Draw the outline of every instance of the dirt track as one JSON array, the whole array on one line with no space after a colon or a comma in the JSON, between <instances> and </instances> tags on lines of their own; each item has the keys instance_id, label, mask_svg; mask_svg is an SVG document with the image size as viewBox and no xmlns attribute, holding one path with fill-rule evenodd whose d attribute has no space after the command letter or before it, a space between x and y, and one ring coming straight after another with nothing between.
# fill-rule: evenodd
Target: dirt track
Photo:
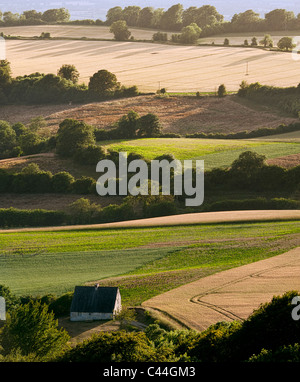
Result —
<instances>
[{"instance_id":1,"label":"dirt track","mask_svg":"<svg viewBox=\"0 0 300 382\"><path fill-rule=\"evenodd\" d=\"M142 307L158 310L166 313L190 328L201 331L213 324L221 321L242 320L247 318L262 303L269 302L274 295L281 295L287 291L294 290L300 291L300 246L284 254L243 266L218 273L177 288L162 294L142 303Z\"/></svg>"},{"instance_id":2,"label":"dirt track","mask_svg":"<svg viewBox=\"0 0 300 382\"><path fill-rule=\"evenodd\" d=\"M95 229L118 228L137 228L146 227L165 226L184 225L201 224L235 222L256 221L300 220L300 210L255 210L251 211L231 211L196 213L185 214L168 216L119 222L88 225L64 226L54 227L32 228L8 229L0 230L0 233L8 232L49 231L75 230L82 229Z\"/></svg>"}]
</instances>

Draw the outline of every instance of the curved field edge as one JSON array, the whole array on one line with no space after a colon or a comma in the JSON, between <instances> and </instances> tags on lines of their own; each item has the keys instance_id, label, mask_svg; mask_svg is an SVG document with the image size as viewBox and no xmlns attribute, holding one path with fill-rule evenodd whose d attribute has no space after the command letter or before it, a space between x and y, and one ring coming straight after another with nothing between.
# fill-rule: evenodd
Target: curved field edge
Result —
<instances>
[{"instance_id":1,"label":"curved field edge","mask_svg":"<svg viewBox=\"0 0 300 382\"><path fill-rule=\"evenodd\" d=\"M167 227L148 227L127 229L58 231L54 232L27 232L1 233L0 254L1 283L10 287L14 293L21 295L27 294L40 295L51 293L58 295L74 290L74 286L98 282L102 285L110 285L119 286L124 305L135 306L152 297L179 286L220 271L253 262L282 253L300 244L300 226L297 221L255 222L225 223Z\"/></svg>"}]
</instances>

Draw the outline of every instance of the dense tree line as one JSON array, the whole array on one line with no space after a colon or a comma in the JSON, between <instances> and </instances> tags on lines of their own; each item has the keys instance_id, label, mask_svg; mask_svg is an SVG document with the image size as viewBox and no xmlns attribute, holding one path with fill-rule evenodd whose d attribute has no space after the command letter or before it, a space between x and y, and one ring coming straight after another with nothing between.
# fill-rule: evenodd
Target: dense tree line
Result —
<instances>
[{"instance_id":1,"label":"dense tree line","mask_svg":"<svg viewBox=\"0 0 300 382\"><path fill-rule=\"evenodd\" d=\"M6 299L7 313L7 319L0 332L0 362L109 362L265 362L299 362L300 356L299 345L300 341L299 320L292 320L291 313L294 307L292 300L300 295L298 291L288 291L281 295L273 297L270 302L265 303L251 313L247 319L228 322L222 321L212 325L205 330L199 331L186 329L176 330L163 325L149 317L150 322L144 331L132 330L125 326L122 330L99 333L73 347L67 344L71 337L66 330L58 327L58 317L68 314L72 298L72 293L67 293L58 297L50 294L42 296L24 296L16 297L7 286L0 285L1 295Z\"/></svg>"},{"instance_id":2,"label":"dense tree line","mask_svg":"<svg viewBox=\"0 0 300 382\"><path fill-rule=\"evenodd\" d=\"M288 195L294 195L300 188L300 166L287 169L265 163L265 157L250 151L246 151L241 154L228 169L216 168L205 172L205 193L211 197L218 194L220 188L226 194L233 190L241 192L241 198L236 200L225 200L217 202L206 202L195 209L199 211L243 210L256 209L300 209L300 201L282 197ZM112 205L102 208L81 197L69 207L68 211L54 213L39 211L26 211L11 209L0 209L0 220L2 226L27 226L100 223L176 214L187 211L183 205L187 195L183 194L175 197L172 193L174 182L173 174L171 174L171 195L151 195L127 196L120 205ZM96 194L96 180L86 176L76 179L67 172L52 173L40 170L37 165L31 164L18 173L12 174L5 170L0 170L0 193L60 193L82 195ZM103 158L115 161L118 171L118 152L111 151L100 157L93 157L96 161ZM128 155L128 162L137 159L144 159L139 155L133 153ZM244 192L256 195L251 199L243 199ZM170 162L174 159L168 155L154 159L160 160L165 159ZM144 160L149 166L149 181L151 178L151 170L150 161ZM271 193L278 196L271 198L262 197Z\"/></svg>"},{"instance_id":3,"label":"dense tree line","mask_svg":"<svg viewBox=\"0 0 300 382\"><path fill-rule=\"evenodd\" d=\"M46 74L38 72L13 78L11 74L10 63L6 60L0 60L0 104L7 104L14 103L33 104L62 103L68 103L72 102L77 103L88 102L112 98L128 97L138 95L138 90L136 86L126 87L120 84L114 74L104 69L99 70L91 76L88 85L78 83L79 73L74 65L65 64L58 70L57 74L50 73Z\"/></svg>"},{"instance_id":4,"label":"dense tree line","mask_svg":"<svg viewBox=\"0 0 300 382\"><path fill-rule=\"evenodd\" d=\"M186 9L179 3L172 6L168 9L148 7L142 8L138 6L128 6L123 9L119 5L108 10L105 23L109 25L119 20L124 20L128 26L148 28L152 28L170 31L179 31L183 28L195 23L202 31L202 36L207 36L222 33L249 32L255 32L271 30L294 30L300 28L300 14L296 15L292 12L284 9L276 9L265 14L265 18L261 18L259 14L252 10L248 10L244 12L233 15L231 21L224 21L224 16L219 13L214 6L208 5L204 5L200 7L192 6Z\"/></svg>"},{"instance_id":5,"label":"dense tree line","mask_svg":"<svg viewBox=\"0 0 300 382\"><path fill-rule=\"evenodd\" d=\"M282 31L289 30L296 30L300 29L300 15L285 9L275 9L265 14L263 19L258 13L253 10L248 10L233 15L230 21L224 21L224 16L218 12L214 6L208 5L204 5L200 7L192 6L185 9L182 4L178 3L167 9L161 8L156 9L150 6L142 7L132 5L124 7L116 6L108 10L106 16L106 20L70 20L70 13L66 8L50 9L44 12L39 12L35 10L24 11L22 14L9 12L0 12L0 26L25 25L63 23L79 25L111 25L115 22L120 21L124 21L129 27L137 27L159 29L167 31L181 31L183 28L195 23L201 30L202 37L223 33L250 32L260 32L272 30Z\"/></svg>"},{"instance_id":6,"label":"dense tree line","mask_svg":"<svg viewBox=\"0 0 300 382\"><path fill-rule=\"evenodd\" d=\"M0 26L8 26L29 25L33 25L46 24L68 22L70 19L70 14L68 10L64 8L59 8L57 9L49 9L44 12L39 12L35 10L29 10L25 11L21 14L8 11L2 13L0 10Z\"/></svg>"}]
</instances>

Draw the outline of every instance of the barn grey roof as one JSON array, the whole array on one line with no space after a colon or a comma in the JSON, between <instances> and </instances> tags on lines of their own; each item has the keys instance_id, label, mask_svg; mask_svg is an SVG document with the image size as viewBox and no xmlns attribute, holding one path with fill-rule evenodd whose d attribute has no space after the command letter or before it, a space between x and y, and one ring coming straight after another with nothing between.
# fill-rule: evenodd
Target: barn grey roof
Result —
<instances>
[{"instance_id":1,"label":"barn grey roof","mask_svg":"<svg viewBox=\"0 0 300 382\"><path fill-rule=\"evenodd\" d=\"M114 309L115 304L118 291L118 287L112 287L76 286L74 292L70 310L72 312L83 312L92 313L90 312L99 313L112 313Z\"/></svg>"}]
</instances>

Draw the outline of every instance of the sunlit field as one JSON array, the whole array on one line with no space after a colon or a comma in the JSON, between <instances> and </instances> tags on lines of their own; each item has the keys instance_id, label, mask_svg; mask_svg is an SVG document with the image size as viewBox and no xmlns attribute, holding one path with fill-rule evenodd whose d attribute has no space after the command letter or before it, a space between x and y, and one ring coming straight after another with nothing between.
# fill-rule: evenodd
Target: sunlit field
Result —
<instances>
[{"instance_id":1,"label":"sunlit field","mask_svg":"<svg viewBox=\"0 0 300 382\"><path fill-rule=\"evenodd\" d=\"M299 62L292 59L292 54L283 52L271 52L259 49L232 47L179 46L148 43L107 41L59 40L36 41L32 40L7 40L7 58L10 62L13 76L29 74L35 72L56 73L62 64L74 64L80 72L80 81L88 83L90 76L101 69L107 69L115 74L120 82L126 86L137 85L141 91L155 92L158 88L165 88L169 91L176 92L215 91L223 82L229 91L237 91L243 79L250 83L258 81L264 84L284 87L297 85L299 81Z\"/></svg>"}]
</instances>

